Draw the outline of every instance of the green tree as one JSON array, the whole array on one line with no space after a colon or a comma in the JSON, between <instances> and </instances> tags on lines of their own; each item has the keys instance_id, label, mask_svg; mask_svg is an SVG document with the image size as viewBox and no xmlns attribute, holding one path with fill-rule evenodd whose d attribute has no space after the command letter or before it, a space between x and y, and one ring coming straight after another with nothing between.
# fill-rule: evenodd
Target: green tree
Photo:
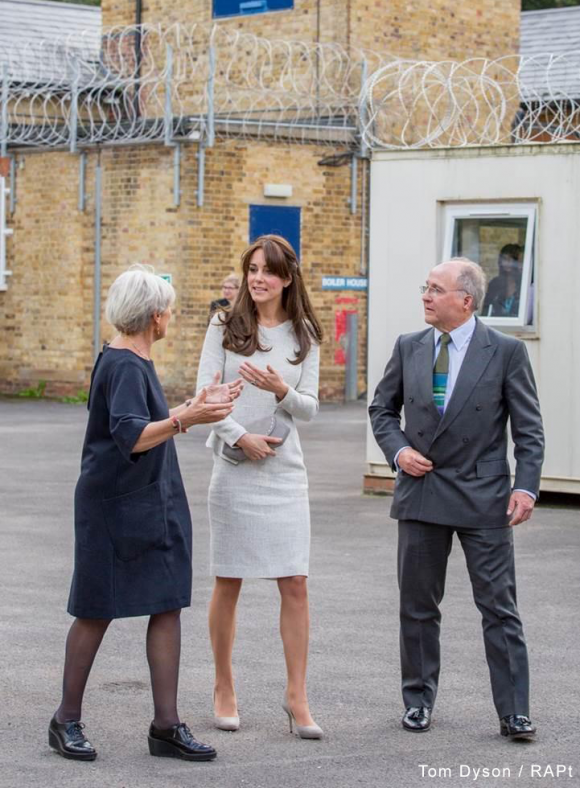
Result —
<instances>
[{"instance_id":1,"label":"green tree","mask_svg":"<svg viewBox=\"0 0 580 788\"><path fill-rule=\"evenodd\" d=\"M522 11L547 9L552 8L575 6L580 5L580 0L522 0Z\"/></svg>"}]
</instances>

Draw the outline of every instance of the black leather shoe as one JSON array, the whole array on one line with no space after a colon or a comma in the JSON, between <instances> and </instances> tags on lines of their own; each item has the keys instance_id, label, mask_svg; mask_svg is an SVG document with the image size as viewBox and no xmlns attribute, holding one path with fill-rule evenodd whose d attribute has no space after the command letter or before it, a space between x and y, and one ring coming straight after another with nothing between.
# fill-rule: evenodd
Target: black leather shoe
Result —
<instances>
[{"instance_id":1,"label":"black leather shoe","mask_svg":"<svg viewBox=\"0 0 580 788\"><path fill-rule=\"evenodd\" d=\"M405 729L415 732L422 732L426 731L430 728L432 709L428 707L408 707L402 719L402 724Z\"/></svg>"},{"instance_id":2,"label":"black leather shoe","mask_svg":"<svg viewBox=\"0 0 580 788\"><path fill-rule=\"evenodd\" d=\"M185 723L180 723L167 729L158 729L151 723L148 739L150 754L155 756L180 758L188 760L204 761L213 760L217 755L216 750L210 746L197 741Z\"/></svg>"},{"instance_id":3,"label":"black leather shoe","mask_svg":"<svg viewBox=\"0 0 580 788\"><path fill-rule=\"evenodd\" d=\"M58 723L54 717L50 721L48 734L49 742L49 746L63 757L70 759L91 761L96 759L98 753L86 738L83 732L85 726L79 721L68 721L64 723Z\"/></svg>"},{"instance_id":4,"label":"black leather shoe","mask_svg":"<svg viewBox=\"0 0 580 788\"><path fill-rule=\"evenodd\" d=\"M530 739L534 737L536 733L536 729L528 716L522 715L508 715L500 719L500 732L502 736L512 739Z\"/></svg>"}]
</instances>

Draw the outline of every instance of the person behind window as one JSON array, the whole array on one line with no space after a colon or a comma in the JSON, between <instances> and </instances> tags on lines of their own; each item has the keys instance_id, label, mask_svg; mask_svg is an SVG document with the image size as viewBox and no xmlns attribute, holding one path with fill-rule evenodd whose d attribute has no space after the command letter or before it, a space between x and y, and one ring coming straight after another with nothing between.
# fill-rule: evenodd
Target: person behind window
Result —
<instances>
[{"instance_id":1,"label":"person behind window","mask_svg":"<svg viewBox=\"0 0 580 788\"><path fill-rule=\"evenodd\" d=\"M210 305L209 320L217 311L224 310L229 310L234 304L238 294L240 285L240 281L238 276L234 274L230 274L222 282L222 299L213 300Z\"/></svg>"},{"instance_id":2,"label":"person behind window","mask_svg":"<svg viewBox=\"0 0 580 788\"><path fill-rule=\"evenodd\" d=\"M149 730L149 748L152 755L177 757L189 760L212 760L216 755L214 748L196 741L176 710L180 649L180 608L190 606L192 533L191 519L173 438L191 426L219 421L231 414L233 401L241 390L241 379L230 384L228 403L207 404L205 389L196 397L169 410L151 358L152 344L167 335L175 294L174 288L146 266L137 265L120 275L110 287L106 305L106 317L119 333L99 356L92 372L88 408L89 414L82 455L80 476L75 491L75 564L67 611L75 618L67 636L62 700L49 725L49 746L66 759L93 761L98 754L83 732L81 713L84 691L95 656L112 619L149 615L146 642L155 716ZM127 720L123 725L123 737L131 736L135 723Z\"/></svg>"},{"instance_id":3,"label":"person behind window","mask_svg":"<svg viewBox=\"0 0 580 788\"><path fill-rule=\"evenodd\" d=\"M490 281L485 298L481 315L485 317L517 317L519 312L523 259L523 248L517 244L506 244L501 248L498 259L499 275Z\"/></svg>"}]
</instances>

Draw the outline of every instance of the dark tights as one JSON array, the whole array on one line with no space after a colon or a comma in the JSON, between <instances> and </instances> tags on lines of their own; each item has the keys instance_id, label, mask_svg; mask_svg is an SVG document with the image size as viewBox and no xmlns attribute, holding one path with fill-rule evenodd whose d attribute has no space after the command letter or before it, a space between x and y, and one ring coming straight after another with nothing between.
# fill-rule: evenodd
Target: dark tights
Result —
<instances>
[{"instance_id":1,"label":"dark tights","mask_svg":"<svg viewBox=\"0 0 580 788\"><path fill-rule=\"evenodd\" d=\"M177 708L177 694L181 640L180 609L151 616L147 630L146 649L150 672L154 706L154 724L160 728L166 728L179 723ZM83 697L87 681L96 655L111 620L76 618L67 635L63 683L63 693L61 703L55 715L58 722L81 719Z\"/></svg>"},{"instance_id":2,"label":"dark tights","mask_svg":"<svg viewBox=\"0 0 580 788\"><path fill-rule=\"evenodd\" d=\"M147 657L150 670L155 716L154 721L156 727L165 729L180 722L177 710L177 693L178 685L181 639L181 633L180 610L162 614L151 616L147 632Z\"/></svg>"}]
</instances>

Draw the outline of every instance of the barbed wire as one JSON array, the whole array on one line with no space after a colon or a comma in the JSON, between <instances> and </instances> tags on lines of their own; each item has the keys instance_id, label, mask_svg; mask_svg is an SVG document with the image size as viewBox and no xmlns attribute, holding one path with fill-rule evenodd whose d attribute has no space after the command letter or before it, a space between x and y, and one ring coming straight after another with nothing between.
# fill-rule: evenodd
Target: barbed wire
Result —
<instances>
[{"instance_id":1,"label":"barbed wire","mask_svg":"<svg viewBox=\"0 0 580 788\"><path fill-rule=\"evenodd\" d=\"M93 31L0 50L0 140L5 146L66 147L74 149L84 145L161 141L167 144L186 139L212 144L216 138L239 139L260 138L356 148L362 143L372 149L405 149L580 140L580 52L559 55L509 56L493 60L474 58L462 61L411 61L362 50L346 50L339 45L268 39L224 26L198 23L186 27L178 24L112 28L99 35Z\"/></svg>"},{"instance_id":2,"label":"barbed wire","mask_svg":"<svg viewBox=\"0 0 580 788\"><path fill-rule=\"evenodd\" d=\"M580 140L580 52L570 52L561 55L509 56L493 60L474 58L463 61L426 62L399 60L380 67L368 78L361 93L360 111L362 136L368 146L375 149L398 149L431 148L513 144L527 142L560 142Z\"/></svg>"},{"instance_id":3,"label":"barbed wire","mask_svg":"<svg viewBox=\"0 0 580 788\"><path fill-rule=\"evenodd\" d=\"M114 28L99 36L90 33L0 51L0 91L4 91L3 133L9 145L70 146L105 143L160 141L170 142L181 139L205 139L212 143L215 137L242 138L259 136L298 142L353 144L358 132L358 106L361 88L369 69L376 70L389 59L361 50L346 52L340 45L266 39L217 25L194 24L186 28L177 24L167 27L152 25Z\"/></svg>"}]
</instances>

